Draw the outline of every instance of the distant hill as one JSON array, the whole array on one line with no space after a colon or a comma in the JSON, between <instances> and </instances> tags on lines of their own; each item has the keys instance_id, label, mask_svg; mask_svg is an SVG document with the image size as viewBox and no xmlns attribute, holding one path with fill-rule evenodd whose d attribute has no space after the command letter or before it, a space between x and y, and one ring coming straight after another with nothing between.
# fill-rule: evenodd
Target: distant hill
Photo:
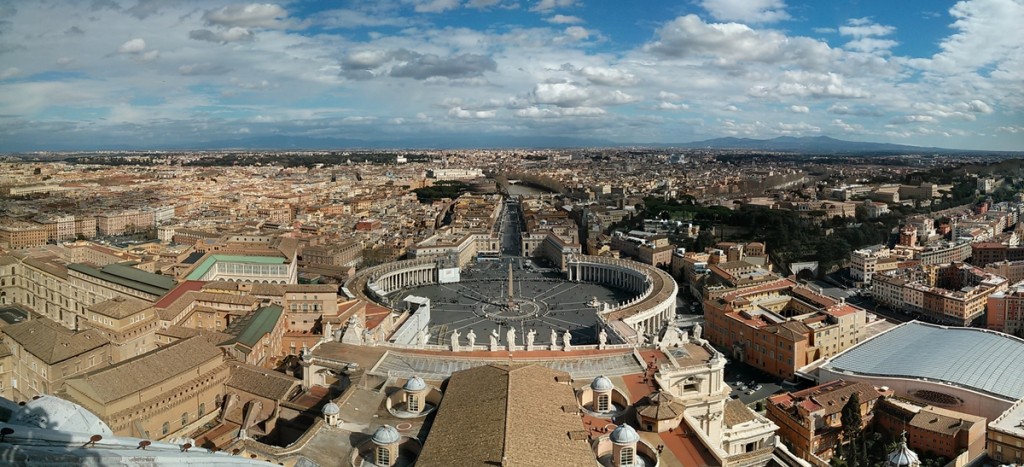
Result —
<instances>
[{"instance_id":1,"label":"distant hill","mask_svg":"<svg viewBox=\"0 0 1024 467\"><path fill-rule=\"evenodd\" d=\"M918 154L979 152L962 150L883 143L846 141L825 136L809 137L794 137L785 136L769 139L755 139L728 137L711 139L683 144L679 147L694 148L723 149L740 149L802 153L879 153L887 154L898 153L913 153Z\"/></svg>"},{"instance_id":2,"label":"distant hill","mask_svg":"<svg viewBox=\"0 0 1024 467\"><path fill-rule=\"evenodd\" d=\"M365 140L331 137L316 137L277 135L258 136L238 139L186 143L178 145L161 145L161 149L221 150L225 149L304 150L360 149L464 149L499 148L568 148L602 146L617 146L606 140L591 140L573 137L541 136L526 137L502 135L474 135L470 134L453 138L441 136L424 136L390 140Z\"/></svg>"}]
</instances>

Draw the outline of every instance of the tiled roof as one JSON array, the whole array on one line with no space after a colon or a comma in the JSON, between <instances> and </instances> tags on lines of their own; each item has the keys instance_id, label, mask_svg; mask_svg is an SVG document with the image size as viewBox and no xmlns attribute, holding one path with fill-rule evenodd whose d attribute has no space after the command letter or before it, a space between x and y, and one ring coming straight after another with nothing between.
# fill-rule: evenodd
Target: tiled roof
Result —
<instances>
[{"instance_id":1,"label":"tiled roof","mask_svg":"<svg viewBox=\"0 0 1024 467\"><path fill-rule=\"evenodd\" d=\"M221 350L204 339L198 337L180 341L100 370L93 371L81 376L68 380L67 384L98 402L106 404L154 386L184 373L194 372L204 363L222 356Z\"/></svg>"},{"instance_id":2,"label":"tiled roof","mask_svg":"<svg viewBox=\"0 0 1024 467\"><path fill-rule=\"evenodd\" d=\"M754 413L741 401L736 399L730 399L725 403L724 417L723 421L725 426L730 428L748 422L756 420Z\"/></svg>"},{"instance_id":3,"label":"tiled roof","mask_svg":"<svg viewBox=\"0 0 1024 467\"><path fill-rule=\"evenodd\" d=\"M663 391L659 391L642 398L636 405L636 410L640 415L657 420L670 420L682 416L685 406L669 393Z\"/></svg>"},{"instance_id":4,"label":"tiled roof","mask_svg":"<svg viewBox=\"0 0 1024 467\"><path fill-rule=\"evenodd\" d=\"M3 327L2 331L10 339L22 346L25 350L46 363L52 365L110 343L99 331L92 329L76 332L65 327L47 318L38 318Z\"/></svg>"},{"instance_id":5,"label":"tiled roof","mask_svg":"<svg viewBox=\"0 0 1024 467\"><path fill-rule=\"evenodd\" d=\"M295 388L301 384L301 380L282 373L239 362L231 362L229 366L231 375L226 385L247 393L278 401L284 401Z\"/></svg>"},{"instance_id":6,"label":"tiled roof","mask_svg":"<svg viewBox=\"0 0 1024 467\"><path fill-rule=\"evenodd\" d=\"M135 314L152 306L149 302L130 297L115 297L115 298L103 301L90 306L87 310L115 319L121 319Z\"/></svg>"},{"instance_id":7,"label":"tiled roof","mask_svg":"<svg viewBox=\"0 0 1024 467\"><path fill-rule=\"evenodd\" d=\"M417 463L420 467L476 465L569 466L595 465L596 460L586 441L570 439L570 433L584 430L581 417L561 410L563 406L577 406L571 386L556 381L557 376L569 376L564 373L533 365L522 366L486 365L454 373L448 383L444 397Z\"/></svg>"}]
</instances>

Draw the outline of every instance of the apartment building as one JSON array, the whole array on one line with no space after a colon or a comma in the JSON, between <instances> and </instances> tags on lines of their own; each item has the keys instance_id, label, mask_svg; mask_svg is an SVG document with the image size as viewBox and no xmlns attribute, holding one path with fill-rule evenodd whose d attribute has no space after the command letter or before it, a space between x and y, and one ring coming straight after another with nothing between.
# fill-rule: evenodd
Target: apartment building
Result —
<instances>
[{"instance_id":1,"label":"apartment building","mask_svg":"<svg viewBox=\"0 0 1024 467\"><path fill-rule=\"evenodd\" d=\"M34 223L15 221L4 221L0 227L0 246L7 249L14 250L29 248L46 244L49 237L46 226Z\"/></svg>"},{"instance_id":2,"label":"apartment building","mask_svg":"<svg viewBox=\"0 0 1024 467\"><path fill-rule=\"evenodd\" d=\"M98 214L95 216L98 235L120 235L142 231L155 226L155 217L153 211L134 209L130 209Z\"/></svg>"},{"instance_id":3,"label":"apartment building","mask_svg":"<svg viewBox=\"0 0 1024 467\"><path fill-rule=\"evenodd\" d=\"M743 289L736 289L704 301L707 339L714 345L727 350L726 354L766 372L784 379L794 379L798 370L817 360L834 356L862 340L866 317L865 310L832 299L786 279L781 279Z\"/></svg>"},{"instance_id":4,"label":"apartment building","mask_svg":"<svg viewBox=\"0 0 1024 467\"><path fill-rule=\"evenodd\" d=\"M876 302L912 314L919 314L937 322L965 326L984 314L989 296L997 292L1007 290L1008 284L1007 279L963 263L949 263L944 265L923 264L911 268L897 269L874 275L872 283L872 293Z\"/></svg>"}]
</instances>

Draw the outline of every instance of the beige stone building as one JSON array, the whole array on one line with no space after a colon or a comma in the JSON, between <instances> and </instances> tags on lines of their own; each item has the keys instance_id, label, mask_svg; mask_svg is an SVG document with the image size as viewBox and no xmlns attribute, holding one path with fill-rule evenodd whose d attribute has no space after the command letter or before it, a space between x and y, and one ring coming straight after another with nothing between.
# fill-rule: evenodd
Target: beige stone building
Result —
<instances>
[{"instance_id":1,"label":"beige stone building","mask_svg":"<svg viewBox=\"0 0 1024 467\"><path fill-rule=\"evenodd\" d=\"M41 394L53 394L63 389L66 380L87 371L107 366L110 362L110 343L100 332L94 330L74 331L46 318L36 318L0 328L4 344L10 349L13 368L10 376L11 400L24 401Z\"/></svg>"},{"instance_id":2,"label":"beige stone building","mask_svg":"<svg viewBox=\"0 0 1024 467\"><path fill-rule=\"evenodd\" d=\"M159 326L159 321L151 303L131 297L117 297L88 307L86 314L89 326L103 334L110 342L111 362L119 362L152 350L156 348L156 342L155 333Z\"/></svg>"},{"instance_id":3,"label":"beige stone building","mask_svg":"<svg viewBox=\"0 0 1024 467\"><path fill-rule=\"evenodd\" d=\"M16 222L4 221L0 227L0 246L9 249L14 250L28 248L35 246L46 245L48 238L47 230L45 226L39 224L23 222Z\"/></svg>"}]
</instances>

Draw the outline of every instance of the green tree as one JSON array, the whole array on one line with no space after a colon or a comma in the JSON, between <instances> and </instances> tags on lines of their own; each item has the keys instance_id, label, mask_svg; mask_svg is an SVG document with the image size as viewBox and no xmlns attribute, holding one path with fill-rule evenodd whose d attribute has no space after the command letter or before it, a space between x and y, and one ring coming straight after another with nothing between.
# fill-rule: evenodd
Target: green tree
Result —
<instances>
[{"instance_id":1,"label":"green tree","mask_svg":"<svg viewBox=\"0 0 1024 467\"><path fill-rule=\"evenodd\" d=\"M856 467L857 463L857 453L855 449L855 440L860 433L862 424L861 409L861 404L859 398L859 393L853 392L841 411L840 418L844 436L844 440L848 440L850 444L847 458L850 466Z\"/></svg>"}]
</instances>

